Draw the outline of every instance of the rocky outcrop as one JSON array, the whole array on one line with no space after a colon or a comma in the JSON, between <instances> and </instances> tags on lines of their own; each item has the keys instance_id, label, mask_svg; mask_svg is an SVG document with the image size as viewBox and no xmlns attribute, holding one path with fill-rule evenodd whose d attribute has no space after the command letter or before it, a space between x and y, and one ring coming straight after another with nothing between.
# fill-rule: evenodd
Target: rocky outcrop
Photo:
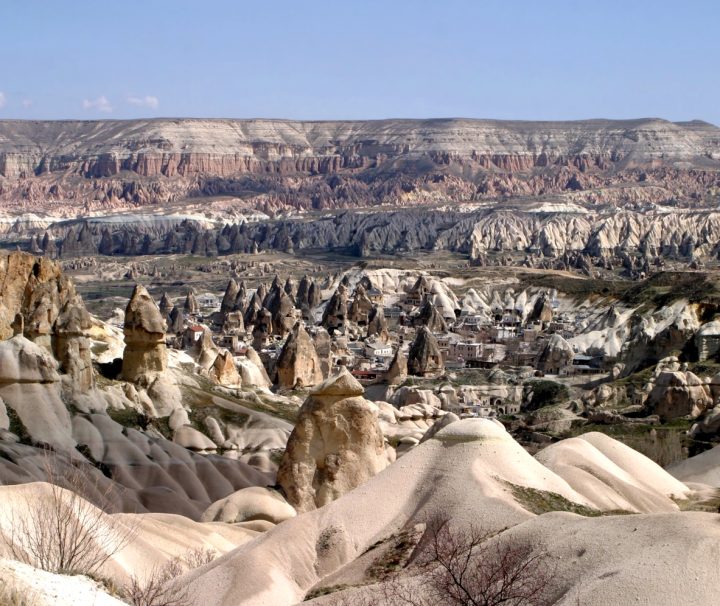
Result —
<instances>
[{"instance_id":1,"label":"rocky outcrop","mask_svg":"<svg viewBox=\"0 0 720 606\"><path fill-rule=\"evenodd\" d=\"M390 385L398 385L404 382L407 378L408 373L407 358L399 348L395 353L388 370L386 377L386 382Z\"/></svg>"},{"instance_id":2,"label":"rocky outcrop","mask_svg":"<svg viewBox=\"0 0 720 606\"><path fill-rule=\"evenodd\" d=\"M652 388L645 402L645 407L649 414L657 414L663 422L680 417L696 418L713 405L713 399L709 386L702 381L693 372L671 371L661 371L655 378Z\"/></svg>"},{"instance_id":3,"label":"rocky outcrop","mask_svg":"<svg viewBox=\"0 0 720 606\"><path fill-rule=\"evenodd\" d=\"M321 303L321 293L315 282L306 275L301 280L298 285L297 291L295 297L296 304L299 309L311 310L316 307Z\"/></svg>"},{"instance_id":4,"label":"rocky outcrop","mask_svg":"<svg viewBox=\"0 0 720 606\"><path fill-rule=\"evenodd\" d=\"M551 374L559 374L566 370L572 363L575 354L571 345L559 335L553 334L548 339L538 356L536 363L536 368L544 373Z\"/></svg>"},{"instance_id":5,"label":"rocky outcrop","mask_svg":"<svg viewBox=\"0 0 720 606\"><path fill-rule=\"evenodd\" d=\"M407 368L409 373L413 375L424 376L441 374L444 370L444 360L436 339L426 326L422 326L418 331L416 337L409 350L407 362Z\"/></svg>"},{"instance_id":6,"label":"rocky outcrop","mask_svg":"<svg viewBox=\"0 0 720 606\"><path fill-rule=\"evenodd\" d=\"M220 312L223 316L233 311L237 311L236 302L240 290L237 282L232 278L228 283L221 303Z\"/></svg>"},{"instance_id":7,"label":"rocky outcrop","mask_svg":"<svg viewBox=\"0 0 720 606\"><path fill-rule=\"evenodd\" d=\"M296 425L289 439L278 473L277 480L290 504L299 512L305 512L327 504L368 480L388 465L388 457L378 419L378 407L363 397L363 387L344 369L340 374L332 377L315 388L301 408Z\"/></svg>"},{"instance_id":8,"label":"rocky outcrop","mask_svg":"<svg viewBox=\"0 0 720 606\"><path fill-rule=\"evenodd\" d=\"M359 283L355 290L352 302L349 311L349 320L360 325L366 325L368 322L368 317L374 305L367 295L364 287Z\"/></svg>"},{"instance_id":9,"label":"rocky outcrop","mask_svg":"<svg viewBox=\"0 0 720 606\"><path fill-rule=\"evenodd\" d=\"M389 337L388 330L387 321L384 314L384 308L380 305L374 305L368 316L366 338L377 337L383 342L387 342Z\"/></svg>"},{"instance_id":10,"label":"rocky outcrop","mask_svg":"<svg viewBox=\"0 0 720 606\"><path fill-rule=\"evenodd\" d=\"M75 297L76 291L71 281L62 273L58 263L49 259L36 257L22 253L15 252L7 254L0 254L0 340L12 337L15 332L13 325L19 313L22 318L24 336L51 350L54 325L61 310L66 303Z\"/></svg>"},{"instance_id":11,"label":"rocky outcrop","mask_svg":"<svg viewBox=\"0 0 720 606\"><path fill-rule=\"evenodd\" d=\"M340 284L337 289L328 302L323 313L321 324L332 335L337 331L342 331L345 327L345 323L347 319L347 291L345 286Z\"/></svg>"},{"instance_id":12,"label":"rocky outcrop","mask_svg":"<svg viewBox=\"0 0 720 606\"><path fill-rule=\"evenodd\" d=\"M197 314L199 311L199 306L197 301L195 295L194 289L190 288L187 293L183 306L184 311L188 314Z\"/></svg>"},{"instance_id":13,"label":"rocky outcrop","mask_svg":"<svg viewBox=\"0 0 720 606\"><path fill-rule=\"evenodd\" d=\"M158 305L160 312L167 321L170 313L174 307L174 305L171 301L168 295L164 292Z\"/></svg>"},{"instance_id":14,"label":"rocky outcrop","mask_svg":"<svg viewBox=\"0 0 720 606\"><path fill-rule=\"evenodd\" d=\"M141 381L147 375L164 371L167 367L167 354L165 340L166 324L155 302L144 287L140 285L136 285L126 309L124 329L125 341L125 349L123 355L123 367L122 374L124 379L133 382Z\"/></svg>"},{"instance_id":15,"label":"rocky outcrop","mask_svg":"<svg viewBox=\"0 0 720 606\"><path fill-rule=\"evenodd\" d=\"M313 341L317 355L320 361L320 365L324 379L329 378L332 365L332 340L327 330L321 327L313 327L312 330Z\"/></svg>"},{"instance_id":16,"label":"rocky outcrop","mask_svg":"<svg viewBox=\"0 0 720 606\"><path fill-rule=\"evenodd\" d=\"M267 308L272 315L272 327L273 333L283 337L289 333L296 321L295 307L292 299L282 288L276 287L271 292L272 296L267 303Z\"/></svg>"},{"instance_id":17,"label":"rocky outcrop","mask_svg":"<svg viewBox=\"0 0 720 606\"><path fill-rule=\"evenodd\" d=\"M60 376L57 371L58 363L46 349L19 334L9 339L0 341L0 402L3 402L3 417L7 418L9 413L13 413L18 423L6 423L12 431L16 431L25 435L19 436L34 444L45 445L64 450L72 450L76 444L72 437L70 416L60 394Z\"/></svg>"},{"instance_id":18,"label":"rocky outcrop","mask_svg":"<svg viewBox=\"0 0 720 606\"><path fill-rule=\"evenodd\" d=\"M257 350L259 350L266 346L270 337L273 333L273 328L272 315L270 311L264 308L258 311L254 323L253 334L253 347Z\"/></svg>"},{"instance_id":19,"label":"rocky outcrop","mask_svg":"<svg viewBox=\"0 0 720 606\"><path fill-rule=\"evenodd\" d=\"M703 325L695 336L695 343L698 353L698 361L703 361L714 358L720 353L720 319L716 319Z\"/></svg>"},{"instance_id":20,"label":"rocky outcrop","mask_svg":"<svg viewBox=\"0 0 720 606\"><path fill-rule=\"evenodd\" d=\"M244 317L244 324L249 327L255 325L257 320L258 314L262 308L262 301L260 296L257 291L256 291L251 298L245 310Z\"/></svg>"},{"instance_id":21,"label":"rocky outcrop","mask_svg":"<svg viewBox=\"0 0 720 606\"><path fill-rule=\"evenodd\" d=\"M415 319L415 324L427 327L432 333L442 333L447 331L447 325L445 320L436 307L428 298L422 306L418 315Z\"/></svg>"},{"instance_id":22,"label":"rocky outcrop","mask_svg":"<svg viewBox=\"0 0 720 606\"><path fill-rule=\"evenodd\" d=\"M91 344L87 334L92 325L90 314L88 313L80 296L76 295L64 304L55 323L53 346L55 357L60 363L61 368L72 380L72 385L82 393L94 387L94 375L91 352Z\"/></svg>"},{"instance_id":23,"label":"rocky outcrop","mask_svg":"<svg viewBox=\"0 0 720 606\"><path fill-rule=\"evenodd\" d=\"M252 347L248 347L246 354L246 361L240 363L240 367L242 382L243 386L251 386L265 388L270 387L272 383L269 378L266 370L259 355Z\"/></svg>"},{"instance_id":24,"label":"rocky outcrop","mask_svg":"<svg viewBox=\"0 0 720 606\"><path fill-rule=\"evenodd\" d=\"M278 387L282 389L307 388L317 384L323 381L323 374L320 361L312 339L308 334L301 322L297 322L289 335L277 360L276 364Z\"/></svg>"},{"instance_id":25,"label":"rocky outcrop","mask_svg":"<svg viewBox=\"0 0 720 606\"><path fill-rule=\"evenodd\" d=\"M242 489L222 499L215 502L206 509L201 518L202 522L222 522L230 524L255 521L263 521L277 524L296 515L295 511L282 497L279 493L268 488L256 486Z\"/></svg>"},{"instance_id":26,"label":"rocky outcrop","mask_svg":"<svg viewBox=\"0 0 720 606\"><path fill-rule=\"evenodd\" d=\"M217 356L211 369L211 376L221 385L238 387L243 383L239 374L232 355L228 350L222 350Z\"/></svg>"},{"instance_id":27,"label":"rocky outcrop","mask_svg":"<svg viewBox=\"0 0 720 606\"><path fill-rule=\"evenodd\" d=\"M178 335L182 334L185 328L185 319L183 311L178 306L174 306L168 314L168 326L167 331L172 334Z\"/></svg>"},{"instance_id":28,"label":"rocky outcrop","mask_svg":"<svg viewBox=\"0 0 720 606\"><path fill-rule=\"evenodd\" d=\"M528 322L535 322L546 323L552 321L553 313L552 305L546 293L542 293L536 300L531 312L528 316Z\"/></svg>"},{"instance_id":29,"label":"rocky outcrop","mask_svg":"<svg viewBox=\"0 0 720 606\"><path fill-rule=\"evenodd\" d=\"M469 255L475 264L486 266L521 265L537 269L576 270L590 276L600 269L621 268L626 276L636 278L645 275L665 259L680 261L696 269L698 263L712 261L720 251L720 213L709 198L706 204L698 202L678 213L668 213L644 199L617 202L615 207L598 214L596 201L606 202L606 191L594 198L544 203L540 200L519 200L511 210L505 202L501 207L424 209L409 208L373 213L362 211L329 212L322 218L263 219L246 226L222 226L220 216L217 223L180 218L156 225L157 218L143 216L134 223L118 224L112 216L94 219L90 230L93 246L97 247L103 219L113 229L114 255L175 254L224 255L248 252L251 242L269 250L277 249L278 237L289 233L297 250L316 249L351 251L362 257L409 252L445 250ZM69 231L68 222L54 224L52 230L61 238ZM669 194L662 206L682 206L686 204ZM133 244L139 237L148 244L143 249ZM317 284L313 290L316 302L319 294ZM78 219L75 226L79 227L85 219ZM94 248L86 254L100 254ZM298 308L305 306L298 296Z\"/></svg>"}]
</instances>

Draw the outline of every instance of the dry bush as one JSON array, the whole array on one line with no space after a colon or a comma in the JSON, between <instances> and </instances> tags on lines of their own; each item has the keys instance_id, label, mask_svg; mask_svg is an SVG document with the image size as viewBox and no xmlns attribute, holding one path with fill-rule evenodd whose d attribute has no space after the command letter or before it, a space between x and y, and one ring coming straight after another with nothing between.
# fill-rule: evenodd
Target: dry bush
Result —
<instances>
[{"instance_id":1,"label":"dry bush","mask_svg":"<svg viewBox=\"0 0 720 606\"><path fill-rule=\"evenodd\" d=\"M519 545L491 539L491 534L476 526L459 529L452 528L447 518L435 517L428 523L425 535L418 547L414 565L413 583L405 584L398 577L385 585L387 603L402 603L414 606L448 605L457 606L543 606L551 603L549 595L549 583L553 573L548 554L529 545Z\"/></svg>"},{"instance_id":2,"label":"dry bush","mask_svg":"<svg viewBox=\"0 0 720 606\"><path fill-rule=\"evenodd\" d=\"M174 582L185 572L205 565L214 560L218 554L214 550L198 548L190 551L183 555L173 558L161 566L156 566L151 569L148 575L143 578L133 576L125 592L128 601L134 606L190 606L192 602L188 586L179 586Z\"/></svg>"},{"instance_id":3,"label":"dry bush","mask_svg":"<svg viewBox=\"0 0 720 606\"><path fill-rule=\"evenodd\" d=\"M0 580L0 605L5 606L36 606L37 600L33 594L25 589L21 590L3 580Z\"/></svg>"},{"instance_id":4,"label":"dry bush","mask_svg":"<svg viewBox=\"0 0 720 606\"><path fill-rule=\"evenodd\" d=\"M99 478L77 464L62 464L55 452L45 451L43 465L47 480L50 485L50 494L41 498L28 494L24 497L25 505L22 512L14 510L11 520L11 529L8 545L13 558L43 570L55 573L93 575L114 555L125 547L135 534L136 526L107 515L105 511L114 510L117 496L111 482L100 484Z\"/></svg>"}]
</instances>

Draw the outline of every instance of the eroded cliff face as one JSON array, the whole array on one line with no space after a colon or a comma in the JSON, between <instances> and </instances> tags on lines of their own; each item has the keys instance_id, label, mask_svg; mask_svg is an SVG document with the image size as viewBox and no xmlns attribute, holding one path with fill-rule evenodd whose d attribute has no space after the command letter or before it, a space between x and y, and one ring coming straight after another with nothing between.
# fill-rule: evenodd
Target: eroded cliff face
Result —
<instances>
[{"instance_id":1,"label":"eroded cliff face","mask_svg":"<svg viewBox=\"0 0 720 606\"><path fill-rule=\"evenodd\" d=\"M170 202L193 196L237 196L254 199L257 207L268 210L292 207L303 209L345 208L386 203L408 205L443 200L457 201L569 192L588 200L599 197L627 201L662 201L685 197L703 197L709 188L720 186L720 129L702 122L674 123L656 119L618 121L538 122L508 122L464 119L304 122L273 120L164 120L61 122L0 121L0 199L8 209L42 209L59 213L68 209L110 209Z\"/></svg>"},{"instance_id":2,"label":"eroded cliff face","mask_svg":"<svg viewBox=\"0 0 720 606\"><path fill-rule=\"evenodd\" d=\"M61 223L51 230L57 239L61 258L101 254L108 255L187 254L211 256L271 249L299 253L310 250L341 250L361 257L422 251L446 250L468 255L475 263L482 265L517 265L548 269L577 269L589 275L595 267L606 269L622 268L632 275L654 271L669 259L685 264L716 264L720 256L720 212L705 210L683 211L651 208L593 211L577 207L577 212L529 212L518 209L480 209L463 212L446 208L409 209L379 212L349 211L327 213L302 219L274 220L207 228L195 221L118 223L113 217ZM44 245L41 237L25 235L28 248ZM52 255L55 245L51 238L47 254Z\"/></svg>"}]
</instances>

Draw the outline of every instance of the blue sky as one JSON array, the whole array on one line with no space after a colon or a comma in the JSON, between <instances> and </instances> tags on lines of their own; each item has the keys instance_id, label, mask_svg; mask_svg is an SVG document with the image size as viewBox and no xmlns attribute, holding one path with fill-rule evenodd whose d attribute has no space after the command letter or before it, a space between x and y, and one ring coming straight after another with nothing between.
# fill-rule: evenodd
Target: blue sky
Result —
<instances>
[{"instance_id":1,"label":"blue sky","mask_svg":"<svg viewBox=\"0 0 720 606\"><path fill-rule=\"evenodd\" d=\"M319 119L457 116L508 119L576 119L597 117L620 118L655 116L676 120L703 119L720 125L720 2L693 0L678 2L634 0L616 1L445 0L438 2L394 0L330 1L130 0L119 2L76 0L0 0L0 118L122 118L164 116Z\"/></svg>"}]
</instances>

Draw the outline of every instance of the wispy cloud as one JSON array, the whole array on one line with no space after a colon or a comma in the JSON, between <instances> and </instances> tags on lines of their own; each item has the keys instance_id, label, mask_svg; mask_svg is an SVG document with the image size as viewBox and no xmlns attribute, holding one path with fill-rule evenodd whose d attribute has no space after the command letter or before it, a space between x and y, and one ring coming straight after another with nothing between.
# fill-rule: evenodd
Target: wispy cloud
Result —
<instances>
[{"instance_id":1,"label":"wispy cloud","mask_svg":"<svg viewBox=\"0 0 720 606\"><path fill-rule=\"evenodd\" d=\"M33 101L30 99L23 99L21 103L24 108L29 108L33 105Z\"/></svg>"},{"instance_id":2,"label":"wispy cloud","mask_svg":"<svg viewBox=\"0 0 720 606\"><path fill-rule=\"evenodd\" d=\"M6 97L4 93L5 92L0 91L0 108L3 108L6 104Z\"/></svg>"},{"instance_id":3,"label":"wispy cloud","mask_svg":"<svg viewBox=\"0 0 720 606\"><path fill-rule=\"evenodd\" d=\"M155 96L147 95L142 97L128 96L126 100L130 104L139 107L144 107L148 108L155 109L159 106L159 99Z\"/></svg>"},{"instance_id":4,"label":"wispy cloud","mask_svg":"<svg viewBox=\"0 0 720 606\"><path fill-rule=\"evenodd\" d=\"M104 95L92 100L88 99L84 99L82 103L83 108L87 110L95 110L100 112L109 113L113 111L113 108L109 100Z\"/></svg>"}]
</instances>

